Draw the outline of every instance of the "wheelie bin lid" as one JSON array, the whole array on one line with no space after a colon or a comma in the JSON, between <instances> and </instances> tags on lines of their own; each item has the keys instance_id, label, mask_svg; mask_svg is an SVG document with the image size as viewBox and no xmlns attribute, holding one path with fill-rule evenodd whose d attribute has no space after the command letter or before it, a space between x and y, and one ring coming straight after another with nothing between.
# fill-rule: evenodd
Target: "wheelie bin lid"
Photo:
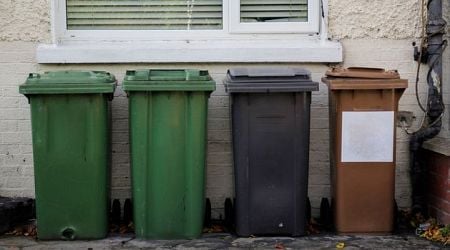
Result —
<instances>
[{"instance_id":1,"label":"wheelie bin lid","mask_svg":"<svg viewBox=\"0 0 450 250\"><path fill-rule=\"evenodd\" d=\"M407 88L408 81L404 79L400 79L400 76L397 70L387 70L380 68L354 67L345 68L341 67L333 67L326 72L326 77L322 77L322 82L326 83L330 90L360 89L402 89Z\"/></svg>"},{"instance_id":2,"label":"wheelie bin lid","mask_svg":"<svg viewBox=\"0 0 450 250\"><path fill-rule=\"evenodd\" d=\"M318 83L312 81L310 72L302 68L288 67L251 67L247 68L232 68L228 70L227 76L224 82L227 92L231 93L244 92L294 92L317 91L319 88Z\"/></svg>"},{"instance_id":3,"label":"wheelie bin lid","mask_svg":"<svg viewBox=\"0 0 450 250\"><path fill-rule=\"evenodd\" d=\"M123 89L126 91L208 91L210 92L215 90L216 86L215 82L212 78L207 70L187 69L141 69L139 70L127 70L123 83Z\"/></svg>"},{"instance_id":4,"label":"wheelie bin lid","mask_svg":"<svg viewBox=\"0 0 450 250\"><path fill-rule=\"evenodd\" d=\"M104 71L52 71L50 72L46 72L42 74L36 73L30 73L25 83L19 86L19 92L24 95L41 94L71 94L94 93L113 93L116 85L116 79L114 75Z\"/></svg>"}]
</instances>

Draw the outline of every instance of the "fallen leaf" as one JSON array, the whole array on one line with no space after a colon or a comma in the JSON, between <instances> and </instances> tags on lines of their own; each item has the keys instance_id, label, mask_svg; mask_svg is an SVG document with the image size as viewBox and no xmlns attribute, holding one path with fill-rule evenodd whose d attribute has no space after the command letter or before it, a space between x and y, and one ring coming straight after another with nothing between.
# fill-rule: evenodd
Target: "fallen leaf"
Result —
<instances>
[{"instance_id":1,"label":"fallen leaf","mask_svg":"<svg viewBox=\"0 0 450 250\"><path fill-rule=\"evenodd\" d=\"M284 245L282 244L284 243L278 243L275 245L275 249L286 249Z\"/></svg>"},{"instance_id":2,"label":"fallen leaf","mask_svg":"<svg viewBox=\"0 0 450 250\"><path fill-rule=\"evenodd\" d=\"M344 242L340 242L336 244L336 248L339 249L343 249L345 247L345 243Z\"/></svg>"}]
</instances>

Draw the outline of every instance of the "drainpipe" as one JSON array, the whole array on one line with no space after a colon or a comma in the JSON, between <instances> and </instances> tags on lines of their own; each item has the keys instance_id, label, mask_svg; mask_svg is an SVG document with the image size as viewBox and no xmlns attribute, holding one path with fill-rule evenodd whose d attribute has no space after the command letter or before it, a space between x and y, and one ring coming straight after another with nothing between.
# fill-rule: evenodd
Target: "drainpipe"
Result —
<instances>
[{"instance_id":1,"label":"drainpipe","mask_svg":"<svg viewBox=\"0 0 450 250\"><path fill-rule=\"evenodd\" d=\"M427 76L428 92L428 100L426 106L426 122L417 132L413 133L410 139L410 168L412 188L412 209L413 213L420 213L426 216L427 210L425 196L426 189L425 176L427 172L426 163L421 162L419 158L419 150L424 142L436 136L440 132L442 124L441 120L444 110L444 105L442 99L442 86L441 82L442 76L442 53L447 43L443 39L446 23L442 17L442 0L428 0L428 12L427 35L428 46L427 49L428 55L427 62L429 69Z\"/></svg>"}]
</instances>

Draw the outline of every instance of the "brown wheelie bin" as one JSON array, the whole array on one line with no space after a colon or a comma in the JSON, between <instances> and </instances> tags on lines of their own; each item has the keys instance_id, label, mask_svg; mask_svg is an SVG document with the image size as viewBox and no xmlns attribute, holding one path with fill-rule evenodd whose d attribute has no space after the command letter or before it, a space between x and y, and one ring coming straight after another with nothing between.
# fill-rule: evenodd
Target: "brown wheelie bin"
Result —
<instances>
[{"instance_id":1,"label":"brown wheelie bin","mask_svg":"<svg viewBox=\"0 0 450 250\"><path fill-rule=\"evenodd\" d=\"M392 232L394 223L395 191L395 118L398 107L398 101L408 84L407 80L401 79L397 71L387 71L383 69L363 68L333 68L328 71L322 81L329 86L330 138L331 183L332 208L335 228L338 233L355 233L384 234Z\"/></svg>"}]
</instances>

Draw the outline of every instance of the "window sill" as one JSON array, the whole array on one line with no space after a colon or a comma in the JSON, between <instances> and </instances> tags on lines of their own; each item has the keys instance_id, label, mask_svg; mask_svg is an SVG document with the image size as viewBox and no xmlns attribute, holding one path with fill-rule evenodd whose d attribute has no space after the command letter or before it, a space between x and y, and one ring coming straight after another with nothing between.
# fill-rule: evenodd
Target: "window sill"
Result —
<instances>
[{"instance_id":1,"label":"window sill","mask_svg":"<svg viewBox=\"0 0 450 250\"><path fill-rule=\"evenodd\" d=\"M238 62L242 63L261 62L310 62L314 63L325 62L332 63L343 62L342 46L339 42L322 40L318 38L307 39L271 40L235 40L159 41L117 42L67 42L60 44L40 44L37 49L37 63L187 63Z\"/></svg>"}]
</instances>

